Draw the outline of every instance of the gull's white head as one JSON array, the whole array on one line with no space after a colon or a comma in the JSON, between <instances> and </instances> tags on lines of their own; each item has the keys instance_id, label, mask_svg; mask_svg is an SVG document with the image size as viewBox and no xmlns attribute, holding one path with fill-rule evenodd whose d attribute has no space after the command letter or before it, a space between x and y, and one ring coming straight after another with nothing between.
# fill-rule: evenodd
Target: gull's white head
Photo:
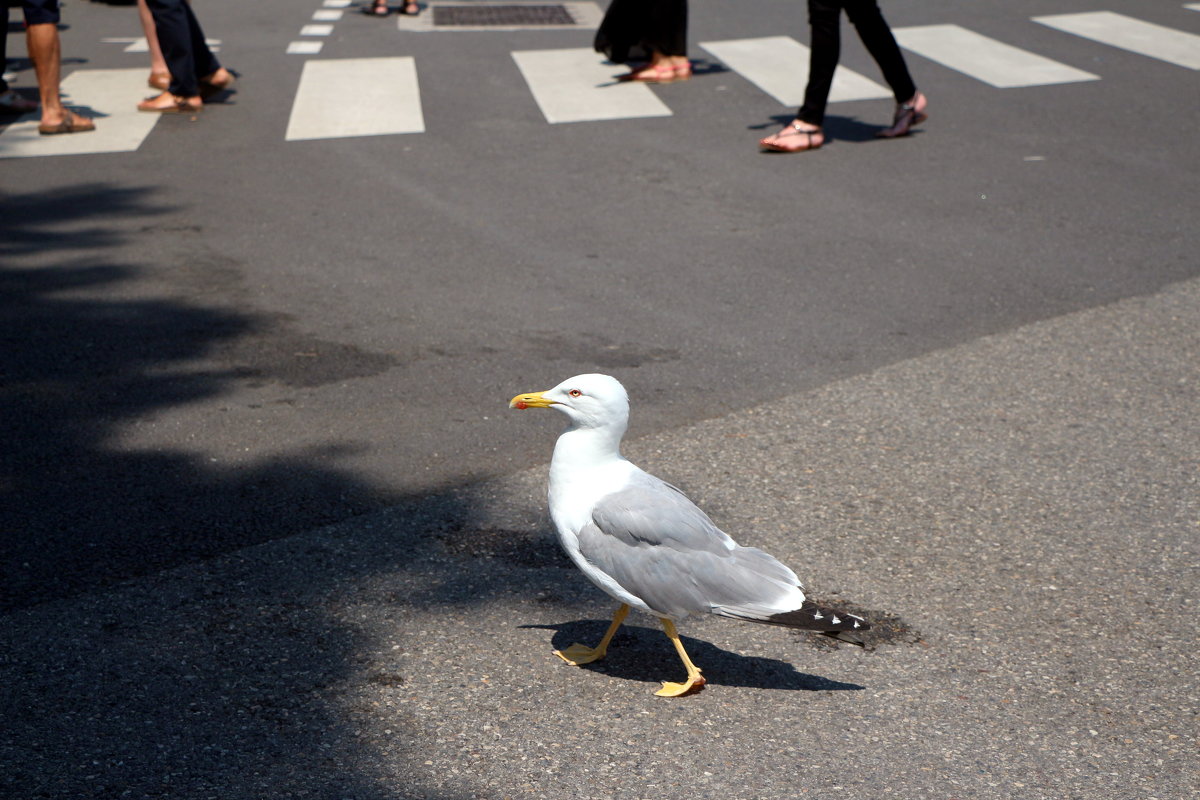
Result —
<instances>
[{"instance_id":1,"label":"gull's white head","mask_svg":"<svg viewBox=\"0 0 1200 800\"><path fill-rule=\"evenodd\" d=\"M575 428L611 428L623 433L628 422L629 404L627 393L621 383L611 376L600 374L584 374L573 377L546 391L516 395L510 402L510 407L519 409L552 407L567 415Z\"/></svg>"}]
</instances>

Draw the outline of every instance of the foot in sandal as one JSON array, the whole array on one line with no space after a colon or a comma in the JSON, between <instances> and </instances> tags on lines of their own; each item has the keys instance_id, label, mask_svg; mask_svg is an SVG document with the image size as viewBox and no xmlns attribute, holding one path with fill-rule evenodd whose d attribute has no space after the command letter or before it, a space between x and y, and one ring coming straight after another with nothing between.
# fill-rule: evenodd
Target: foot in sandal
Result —
<instances>
[{"instance_id":1,"label":"foot in sandal","mask_svg":"<svg viewBox=\"0 0 1200 800\"><path fill-rule=\"evenodd\" d=\"M928 100L921 92L917 92L908 102L897 105L892 126L880 131L876 135L881 138L896 138L908 135L912 128L928 119L927 108Z\"/></svg>"},{"instance_id":2,"label":"foot in sandal","mask_svg":"<svg viewBox=\"0 0 1200 800\"><path fill-rule=\"evenodd\" d=\"M825 141L822 129L818 126L812 125L799 120L794 120L776 134L764 138L759 141L760 146L769 151L791 153L801 152L820 148Z\"/></svg>"}]
</instances>

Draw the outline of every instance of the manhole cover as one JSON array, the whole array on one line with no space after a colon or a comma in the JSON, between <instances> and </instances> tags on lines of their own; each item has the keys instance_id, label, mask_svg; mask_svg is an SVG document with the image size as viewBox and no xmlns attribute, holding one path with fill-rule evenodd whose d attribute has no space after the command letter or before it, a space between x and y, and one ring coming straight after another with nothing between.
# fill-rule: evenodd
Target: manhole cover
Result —
<instances>
[{"instance_id":1,"label":"manhole cover","mask_svg":"<svg viewBox=\"0 0 1200 800\"><path fill-rule=\"evenodd\" d=\"M499 26L575 26L576 21L563 5L543 5L521 4L522 5L433 6L435 27L454 26L486 27Z\"/></svg>"}]
</instances>

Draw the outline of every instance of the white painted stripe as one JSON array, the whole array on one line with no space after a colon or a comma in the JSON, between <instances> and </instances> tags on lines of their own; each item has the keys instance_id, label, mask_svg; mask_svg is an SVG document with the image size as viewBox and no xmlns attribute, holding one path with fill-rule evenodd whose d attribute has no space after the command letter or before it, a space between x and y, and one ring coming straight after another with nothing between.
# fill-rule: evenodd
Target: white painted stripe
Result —
<instances>
[{"instance_id":1,"label":"white painted stripe","mask_svg":"<svg viewBox=\"0 0 1200 800\"><path fill-rule=\"evenodd\" d=\"M28 157L135 151L153 128L161 115L137 111L136 103L147 94L145 68L111 70L84 70L73 72L60 83L64 104L95 118L96 131L84 133L43 136L38 133L40 115L36 113L23 115L0 134L0 158Z\"/></svg>"},{"instance_id":2,"label":"white painted stripe","mask_svg":"<svg viewBox=\"0 0 1200 800\"><path fill-rule=\"evenodd\" d=\"M111 37L100 40L105 43L128 44L122 51L128 53L145 53L149 52L148 40L144 37ZM206 43L211 51L215 53L220 51L221 40L210 39L206 39Z\"/></svg>"},{"instance_id":3,"label":"white painted stripe","mask_svg":"<svg viewBox=\"0 0 1200 800\"><path fill-rule=\"evenodd\" d=\"M893 33L902 47L943 65L998 88L1026 87L1098 80L1098 76L1001 42L952 24L896 28Z\"/></svg>"},{"instance_id":4,"label":"white painted stripe","mask_svg":"<svg viewBox=\"0 0 1200 800\"><path fill-rule=\"evenodd\" d=\"M304 66L285 137L287 141L424 132L425 128L420 99L415 60L411 57L308 60Z\"/></svg>"},{"instance_id":5,"label":"white painted stripe","mask_svg":"<svg viewBox=\"0 0 1200 800\"><path fill-rule=\"evenodd\" d=\"M305 55L319 54L324 46L322 41L293 41L288 44L286 51L287 54L307 54Z\"/></svg>"},{"instance_id":6,"label":"white painted stripe","mask_svg":"<svg viewBox=\"0 0 1200 800\"><path fill-rule=\"evenodd\" d=\"M1195 11L1200 11L1200 3L1187 3L1183 5L1186 8Z\"/></svg>"},{"instance_id":7,"label":"white painted stripe","mask_svg":"<svg viewBox=\"0 0 1200 800\"><path fill-rule=\"evenodd\" d=\"M1035 22L1069 33L1115 47L1195 70L1200 70L1200 36L1132 18L1121 14L1105 11L1033 17Z\"/></svg>"},{"instance_id":8,"label":"white painted stripe","mask_svg":"<svg viewBox=\"0 0 1200 800\"><path fill-rule=\"evenodd\" d=\"M600 56L591 48L518 51L511 53L547 121L553 124L586 121L669 116L673 113L645 84L617 82L613 76L627 70L619 66L605 64Z\"/></svg>"},{"instance_id":9,"label":"white painted stripe","mask_svg":"<svg viewBox=\"0 0 1200 800\"><path fill-rule=\"evenodd\" d=\"M703 42L699 45L784 105L795 106L802 104L809 73L810 49L787 36ZM835 73L829 96L829 102L841 102L866 99L892 98L892 92L887 88L855 72L839 66Z\"/></svg>"},{"instance_id":10,"label":"white painted stripe","mask_svg":"<svg viewBox=\"0 0 1200 800\"><path fill-rule=\"evenodd\" d=\"M323 0L323 6L327 8L348 8L351 4L351 0Z\"/></svg>"},{"instance_id":11,"label":"white painted stripe","mask_svg":"<svg viewBox=\"0 0 1200 800\"><path fill-rule=\"evenodd\" d=\"M335 22L341 20L344 14L343 10L331 9L320 9L313 12L312 19L319 22Z\"/></svg>"},{"instance_id":12,"label":"white painted stripe","mask_svg":"<svg viewBox=\"0 0 1200 800\"><path fill-rule=\"evenodd\" d=\"M332 34L334 26L326 24L310 24L302 27L300 31L300 36L328 36Z\"/></svg>"}]
</instances>

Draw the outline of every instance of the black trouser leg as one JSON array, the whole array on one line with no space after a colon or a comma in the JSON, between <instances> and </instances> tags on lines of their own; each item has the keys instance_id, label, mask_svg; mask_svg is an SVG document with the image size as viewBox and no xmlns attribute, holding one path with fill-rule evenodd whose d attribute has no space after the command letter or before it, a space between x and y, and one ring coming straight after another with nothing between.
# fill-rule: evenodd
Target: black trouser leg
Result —
<instances>
[{"instance_id":1,"label":"black trouser leg","mask_svg":"<svg viewBox=\"0 0 1200 800\"><path fill-rule=\"evenodd\" d=\"M847 16L855 27L865 47L881 69L885 80L893 91L897 103L905 103L916 95L916 89L898 45L875 0L844 0Z\"/></svg>"},{"instance_id":2,"label":"black trouser leg","mask_svg":"<svg viewBox=\"0 0 1200 800\"><path fill-rule=\"evenodd\" d=\"M195 72L198 78L204 78L210 76L220 68L220 64L207 45L204 33L192 10L190 3L184 3L188 19L191 37L192 53Z\"/></svg>"},{"instance_id":3,"label":"black trouser leg","mask_svg":"<svg viewBox=\"0 0 1200 800\"><path fill-rule=\"evenodd\" d=\"M813 125L822 126L833 77L840 55L840 17L841 3L829 0L808 0L809 19L811 28L811 42L810 71L803 104L797 114L798 119Z\"/></svg>"},{"instance_id":4,"label":"black trouser leg","mask_svg":"<svg viewBox=\"0 0 1200 800\"><path fill-rule=\"evenodd\" d=\"M199 95L199 79L216 71L220 66L205 43L204 35L188 3L183 0L146 0L154 20L161 49L172 78L169 93L182 97L194 97Z\"/></svg>"}]
</instances>

